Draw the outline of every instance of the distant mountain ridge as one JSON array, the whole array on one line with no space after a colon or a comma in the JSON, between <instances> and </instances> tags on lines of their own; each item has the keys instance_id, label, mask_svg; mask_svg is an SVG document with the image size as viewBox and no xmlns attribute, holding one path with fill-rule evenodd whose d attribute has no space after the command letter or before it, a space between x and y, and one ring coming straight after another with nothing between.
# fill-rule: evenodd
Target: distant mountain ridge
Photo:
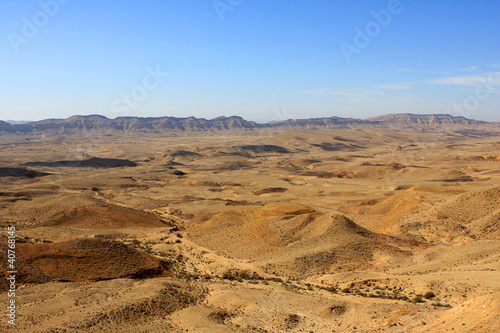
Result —
<instances>
[{"instance_id":1,"label":"distant mountain ridge","mask_svg":"<svg viewBox=\"0 0 500 333\"><path fill-rule=\"evenodd\" d=\"M279 121L274 121L262 124L246 120L238 116L224 117L224 116L208 120L203 118L189 117L185 118L167 117L121 117L110 119L102 115L74 116L64 119L49 119L21 124L12 124L5 121L0 121L0 133L25 134L44 134L48 135L69 134L77 134L83 131L99 131L105 134L136 133L166 134L180 132L206 132L229 131L248 131L264 129L274 129L278 130L342 128L360 127L367 126L398 129L409 129L425 131L453 126L463 126L467 127L483 125L498 126L500 123L492 123L443 114L389 114L382 116L364 119L333 117L302 119L294 119Z\"/></svg>"}]
</instances>

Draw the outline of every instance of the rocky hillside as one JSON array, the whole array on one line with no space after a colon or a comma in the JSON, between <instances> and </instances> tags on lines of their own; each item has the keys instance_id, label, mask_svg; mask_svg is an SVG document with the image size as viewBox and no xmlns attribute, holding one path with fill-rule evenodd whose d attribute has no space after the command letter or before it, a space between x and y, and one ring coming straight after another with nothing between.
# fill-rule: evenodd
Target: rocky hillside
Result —
<instances>
[{"instance_id":1,"label":"rocky hillside","mask_svg":"<svg viewBox=\"0 0 500 333\"><path fill-rule=\"evenodd\" d=\"M116 135L144 133L149 134L167 134L187 132L248 131L259 130L317 129L364 127L364 126L423 131L475 127L479 125L484 125L495 129L499 129L499 123L491 123L447 115L390 114L384 116L366 119L342 118L336 117L286 120L260 124L252 121L248 121L238 116L220 117L209 120L202 118L151 117L147 118L137 117L119 117L112 120L100 115L76 116L65 119L49 119L22 124L11 124L0 120L0 133L57 135L64 134L81 134L87 131L98 131L104 135Z\"/></svg>"}]
</instances>

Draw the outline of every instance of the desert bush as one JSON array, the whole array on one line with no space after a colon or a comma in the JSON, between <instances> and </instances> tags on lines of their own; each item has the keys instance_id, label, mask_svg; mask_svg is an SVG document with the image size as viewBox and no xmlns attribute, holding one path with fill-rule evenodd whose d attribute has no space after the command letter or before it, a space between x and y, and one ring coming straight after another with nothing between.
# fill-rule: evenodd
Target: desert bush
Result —
<instances>
[{"instance_id":1,"label":"desert bush","mask_svg":"<svg viewBox=\"0 0 500 333\"><path fill-rule=\"evenodd\" d=\"M285 321L285 328L288 330L295 328L300 322L300 318L299 316L295 314L290 314L292 315L287 316L284 321Z\"/></svg>"},{"instance_id":2,"label":"desert bush","mask_svg":"<svg viewBox=\"0 0 500 333\"><path fill-rule=\"evenodd\" d=\"M242 270L244 271L240 271L239 274L238 274L241 279L250 279L251 277L251 276L248 270Z\"/></svg>"},{"instance_id":3,"label":"desert bush","mask_svg":"<svg viewBox=\"0 0 500 333\"><path fill-rule=\"evenodd\" d=\"M425 293L423 297L426 299L430 299L435 297L436 296L434 292L430 291L429 291Z\"/></svg>"},{"instance_id":4,"label":"desert bush","mask_svg":"<svg viewBox=\"0 0 500 333\"><path fill-rule=\"evenodd\" d=\"M220 310L210 313L208 316L209 319L216 323L220 324L224 324L225 320L230 318L235 315L225 310Z\"/></svg>"},{"instance_id":5,"label":"desert bush","mask_svg":"<svg viewBox=\"0 0 500 333\"><path fill-rule=\"evenodd\" d=\"M342 293L350 293L350 289L348 288L344 288L340 291L342 291Z\"/></svg>"},{"instance_id":6,"label":"desert bush","mask_svg":"<svg viewBox=\"0 0 500 333\"><path fill-rule=\"evenodd\" d=\"M424 301L423 300L422 296L419 295L415 296L412 300L412 302L416 303L420 303Z\"/></svg>"}]
</instances>

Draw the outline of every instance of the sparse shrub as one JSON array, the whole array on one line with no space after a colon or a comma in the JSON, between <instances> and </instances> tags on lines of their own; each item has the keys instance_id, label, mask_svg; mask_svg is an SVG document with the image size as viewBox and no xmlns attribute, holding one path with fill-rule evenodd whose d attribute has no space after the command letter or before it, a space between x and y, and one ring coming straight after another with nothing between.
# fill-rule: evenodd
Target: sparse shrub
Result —
<instances>
[{"instance_id":1,"label":"sparse shrub","mask_svg":"<svg viewBox=\"0 0 500 333\"><path fill-rule=\"evenodd\" d=\"M419 295L415 296L412 300L412 302L416 303L420 303L424 301L423 300L422 296Z\"/></svg>"},{"instance_id":2,"label":"sparse shrub","mask_svg":"<svg viewBox=\"0 0 500 333\"><path fill-rule=\"evenodd\" d=\"M342 291L342 293L350 293L350 289L348 288L344 288L340 291Z\"/></svg>"},{"instance_id":3,"label":"sparse shrub","mask_svg":"<svg viewBox=\"0 0 500 333\"><path fill-rule=\"evenodd\" d=\"M132 245L137 246L140 244L140 241L136 239L133 239L132 241Z\"/></svg>"},{"instance_id":4,"label":"sparse shrub","mask_svg":"<svg viewBox=\"0 0 500 333\"><path fill-rule=\"evenodd\" d=\"M236 279L235 278L231 272L229 271L227 271L223 273L222 278L223 279L232 280Z\"/></svg>"},{"instance_id":5,"label":"sparse shrub","mask_svg":"<svg viewBox=\"0 0 500 333\"><path fill-rule=\"evenodd\" d=\"M300 322L300 318L299 316L295 314L292 314L285 318L285 328L288 330L295 328Z\"/></svg>"},{"instance_id":6,"label":"sparse shrub","mask_svg":"<svg viewBox=\"0 0 500 333\"><path fill-rule=\"evenodd\" d=\"M269 285L269 282L264 280L262 283L265 285Z\"/></svg>"},{"instance_id":7,"label":"sparse shrub","mask_svg":"<svg viewBox=\"0 0 500 333\"><path fill-rule=\"evenodd\" d=\"M239 272L239 276L243 279L251 279L251 276L249 271L248 270L244 270Z\"/></svg>"},{"instance_id":8,"label":"sparse shrub","mask_svg":"<svg viewBox=\"0 0 500 333\"><path fill-rule=\"evenodd\" d=\"M331 287L326 288L326 290L333 293L334 292L336 292L336 288L333 286L329 286Z\"/></svg>"},{"instance_id":9,"label":"sparse shrub","mask_svg":"<svg viewBox=\"0 0 500 333\"><path fill-rule=\"evenodd\" d=\"M183 238L182 234L178 233L175 235L179 238Z\"/></svg>"},{"instance_id":10,"label":"sparse shrub","mask_svg":"<svg viewBox=\"0 0 500 333\"><path fill-rule=\"evenodd\" d=\"M430 299L435 297L436 296L434 292L430 291L429 291L425 293L423 297L426 299Z\"/></svg>"},{"instance_id":11,"label":"sparse shrub","mask_svg":"<svg viewBox=\"0 0 500 333\"><path fill-rule=\"evenodd\" d=\"M183 242L179 239L176 239L175 242L176 244L181 243Z\"/></svg>"},{"instance_id":12,"label":"sparse shrub","mask_svg":"<svg viewBox=\"0 0 500 333\"><path fill-rule=\"evenodd\" d=\"M224 324L225 321L235 315L225 310L220 310L210 313L208 316L209 319L216 323L220 324Z\"/></svg>"}]
</instances>

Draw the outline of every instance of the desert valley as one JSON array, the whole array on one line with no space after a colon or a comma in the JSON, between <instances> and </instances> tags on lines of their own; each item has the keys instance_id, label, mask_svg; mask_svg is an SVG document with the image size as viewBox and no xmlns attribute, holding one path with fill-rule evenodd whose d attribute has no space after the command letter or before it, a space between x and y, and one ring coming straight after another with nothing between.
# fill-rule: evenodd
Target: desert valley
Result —
<instances>
[{"instance_id":1,"label":"desert valley","mask_svg":"<svg viewBox=\"0 0 500 333\"><path fill-rule=\"evenodd\" d=\"M9 277L8 227L15 227L15 327L18 332L399 332L500 332L500 124L443 115L399 114L368 119L330 118L279 121L261 125L238 117L221 117L210 120L194 118L155 118L84 116L14 125L0 120L0 222L3 229L0 248L3 276ZM7 332L8 282L3 282L0 298L4 314L0 330Z\"/></svg>"}]
</instances>

